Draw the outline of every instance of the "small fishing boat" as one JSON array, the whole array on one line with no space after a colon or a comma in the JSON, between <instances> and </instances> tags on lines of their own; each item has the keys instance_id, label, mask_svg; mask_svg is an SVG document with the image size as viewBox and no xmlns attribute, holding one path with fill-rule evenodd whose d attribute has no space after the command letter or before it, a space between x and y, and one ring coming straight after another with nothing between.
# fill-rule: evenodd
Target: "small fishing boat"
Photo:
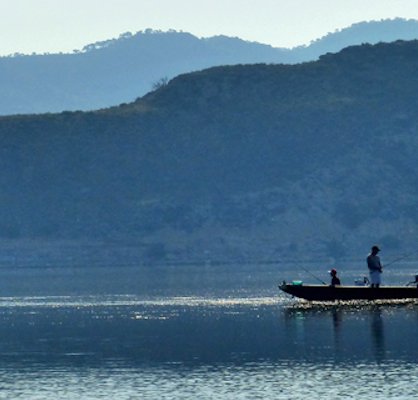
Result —
<instances>
[{"instance_id":1,"label":"small fishing boat","mask_svg":"<svg viewBox=\"0 0 418 400\"><path fill-rule=\"evenodd\" d=\"M293 296L311 301L360 300L393 300L414 299L418 298L418 289L417 285L411 286L381 286L378 288L367 286L350 286L338 285L336 286L303 284L300 280L289 283L284 282L278 286L284 292Z\"/></svg>"}]
</instances>

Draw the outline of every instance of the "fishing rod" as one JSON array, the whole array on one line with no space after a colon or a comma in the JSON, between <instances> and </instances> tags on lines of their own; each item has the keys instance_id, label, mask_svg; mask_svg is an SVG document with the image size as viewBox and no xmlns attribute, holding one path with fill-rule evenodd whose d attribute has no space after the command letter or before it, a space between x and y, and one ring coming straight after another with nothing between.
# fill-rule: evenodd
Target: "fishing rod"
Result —
<instances>
[{"instance_id":1,"label":"fishing rod","mask_svg":"<svg viewBox=\"0 0 418 400\"><path fill-rule=\"evenodd\" d=\"M418 254L418 251L413 251L415 252L409 253L407 254L399 257L393 260L388 263L385 263L384 266L386 267L404 259L405 259L413 255Z\"/></svg>"},{"instance_id":2,"label":"fishing rod","mask_svg":"<svg viewBox=\"0 0 418 400\"><path fill-rule=\"evenodd\" d=\"M301 267L302 269L308 273L313 277L324 285L327 285L327 283L326 283L322 280L307 269L302 266Z\"/></svg>"},{"instance_id":3,"label":"fishing rod","mask_svg":"<svg viewBox=\"0 0 418 400\"><path fill-rule=\"evenodd\" d=\"M385 267L392 265L397 262L407 258L413 255L414 255L418 254L418 251L414 251L414 252L406 254L397 258L396 258L388 263L384 264ZM415 281L411 281L405 284L407 285L404 286L408 286L412 284L417 284L417 288L418 286L418 275L415 275Z\"/></svg>"}]
</instances>

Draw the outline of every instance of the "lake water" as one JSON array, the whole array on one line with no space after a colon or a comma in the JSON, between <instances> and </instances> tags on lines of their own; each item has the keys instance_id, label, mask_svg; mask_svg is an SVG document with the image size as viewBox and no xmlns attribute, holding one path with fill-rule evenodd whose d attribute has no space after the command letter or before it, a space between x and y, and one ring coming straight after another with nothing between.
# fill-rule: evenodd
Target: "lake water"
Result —
<instances>
[{"instance_id":1,"label":"lake water","mask_svg":"<svg viewBox=\"0 0 418 400\"><path fill-rule=\"evenodd\" d=\"M418 302L393 303L311 304L299 301L278 292L277 285L281 280L300 279L314 284L312 273L322 279L328 279L323 267L308 266L310 273L280 266L198 266L145 268L126 267L32 268L0 269L0 399L292 399L418 399ZM414 266L404 264L385 272L385 280L397 284L407 283L415 274ZM364 273L361 268L346 266L340 276L347 284Z\"/></svg>"}]
</instances>

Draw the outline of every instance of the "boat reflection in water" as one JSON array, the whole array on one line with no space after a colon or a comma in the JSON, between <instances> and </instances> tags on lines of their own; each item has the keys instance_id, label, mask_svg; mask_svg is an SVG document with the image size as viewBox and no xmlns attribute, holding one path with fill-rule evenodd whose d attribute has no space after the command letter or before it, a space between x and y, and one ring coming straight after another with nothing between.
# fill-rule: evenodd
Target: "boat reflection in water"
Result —
<instances>
[{"instance_id":1,"label":"boat reflection in water","mask_svg":"<svg viewBox=\"0 0 418 400\"><path fill-rule=\"evenodd\" d=\"M301 358L305 354L309 354L310 359L332 359L338 362L345 362L349 360L359 362L385 362L396 359L398 360L413 361L418 354L415 343L418 332L417 322L418 318L418 300L388 301L361 301L334 302L333 303L297 301L284 308L284 316L285 325L289 335L294 337L294 348Z\"/></svg>"}]
</instances>

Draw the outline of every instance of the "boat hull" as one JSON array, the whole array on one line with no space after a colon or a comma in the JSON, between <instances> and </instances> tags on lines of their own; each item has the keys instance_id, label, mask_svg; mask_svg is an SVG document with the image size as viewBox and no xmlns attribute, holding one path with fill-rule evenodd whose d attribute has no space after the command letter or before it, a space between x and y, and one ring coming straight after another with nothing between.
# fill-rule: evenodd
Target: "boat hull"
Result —
<instances>
[{"instance_id":1,"label":"boat hull","mask_svg":"<svg viewBox=\"0 0 418 400\"><path fill-rule=\"evenodd\" d=\"M315 285L296 285L284 283L278 287L283 291L293 296L311 301L359 300L391 300L414 299L418 298L418 287L396 286L386 286L377 288L373 288L366 286L337 286Z\"/></svg>"}]
</instances>

